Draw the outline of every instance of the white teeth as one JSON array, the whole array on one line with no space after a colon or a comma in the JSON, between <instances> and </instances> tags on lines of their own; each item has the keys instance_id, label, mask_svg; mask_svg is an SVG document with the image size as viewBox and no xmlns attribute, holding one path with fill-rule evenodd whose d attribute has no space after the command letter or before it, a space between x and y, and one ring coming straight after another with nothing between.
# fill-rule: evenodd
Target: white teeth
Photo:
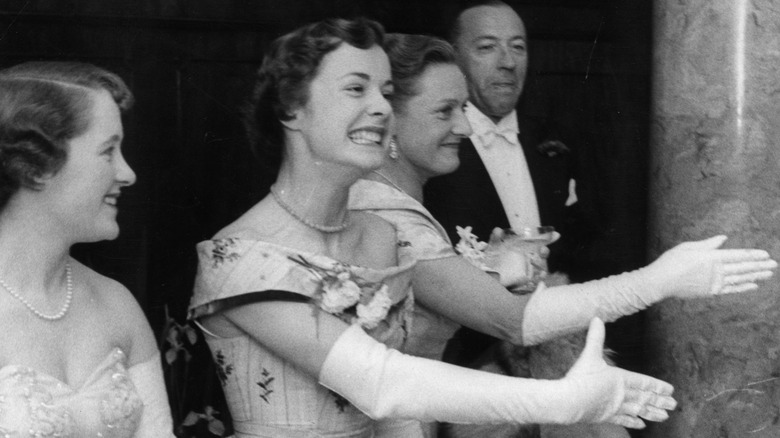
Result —
<instances>
[{"instance_id":1,"label":"white teeth","mask_svg":"<svg viewBox=\"0 0 780 438\"><path fill-rule=\"evenodd\" d=\"M358 144L375 144L381 142L382 136L377 132L371 131L361 130L350 133L349 137L352 141Z\"/></svg>"}]
</instances>

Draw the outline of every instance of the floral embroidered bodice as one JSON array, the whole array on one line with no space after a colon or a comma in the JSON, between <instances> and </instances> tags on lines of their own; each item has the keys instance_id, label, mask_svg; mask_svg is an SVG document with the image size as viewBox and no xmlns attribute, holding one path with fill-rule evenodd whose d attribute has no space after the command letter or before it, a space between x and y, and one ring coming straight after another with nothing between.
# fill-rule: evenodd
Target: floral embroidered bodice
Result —
<instances>
[{"instance_id":1,"label":"floral embroidered bodice","mask_svg":"<svg viewBox=\"0 0 780 438\"><path fill-rule=\"evenodd\" d=\"M133 436L141 417L143 405L126 371L126 355L116 347L78 388L72 387L54 377L23 366L8 365L0 369L0 437L18 438L61 437L82 438L86 437L129 438Z\"/></svg>"},{"instance_id":2,"label":"floral embroidered bodice","mask_svg":"<svg viewBox=\"0 0 780 438\"><path fill-rule=\"evenodd\" d=\"M189 315L193 320L244 303L268 299L307 302L315 312L330 313L351 324L360 324L369 335L393 348L401 348L410 326L413 303L409 285L413 264L378 270L344 264L324 256L306 253L271 243L235 238L204 241L197 245L199 264ZM237 437L315 437L366 438L374 436L374 422L337 394L320 385L317 378L304 373L248 336L224 338L205 333L226 396Z\"/></svg>"}]
</instances>

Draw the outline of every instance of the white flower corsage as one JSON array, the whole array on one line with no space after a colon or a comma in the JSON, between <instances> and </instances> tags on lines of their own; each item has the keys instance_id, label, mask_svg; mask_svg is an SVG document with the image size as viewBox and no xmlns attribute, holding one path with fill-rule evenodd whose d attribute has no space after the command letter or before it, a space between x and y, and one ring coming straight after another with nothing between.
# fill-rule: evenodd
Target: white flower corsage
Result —
<instances>
[{"instance_id":1,"label":"white flower corsage","mask_svg":"<svg viewBox=\"0 0 780 438\"><path fill-rule=\"evenodd\" d=\"M456 226L456 231L460 239L455 248L456 251L473 265L481 269L485 269L485 258L486 256L484 251L488 246L487 242L479 241L476 235L473 234L471 226L464 227Z\"/></svg>"},{"instance_id":2,"label":"white flower corsage","mask_svg":"<svg viewBox=\"0 0 780 438\"><path fill-rule=\"evenodd\" d=\"M368 329L375 328L386 316L392 304L392 302L389 296L387 286L383 284L373 295L373 296L367 304L358 303L356 308L356 312L358 319L358 323L362 326Z\"/></svg>"},{"instance_id":3,"label":"white flower corsage","mask_svg":"<svg viewBox=\"0 0 780 438\"><path fill-rule=\"evenodd\" d=\"M324 276L321 282L321 307L326 311L330 313L341 313L346 309L356 304L360 300L361 294L361 289L355 282L350 279L350 274L348 271L336 272L334 276Z\"/></svg>"},{"instance_id":4,"label":"white flower corsage","mask_svg":"<svg viewBox=\"0 0 780 438\"><path fill-rule=\"evenodd\" d=\"M337 316L350 323L357 323L366 329L373 329L386 317L392 305L386 284L379 282L369 282L354 274L348 265L336 262L327 268L313 264L301 256L288 258L293 261L311 270L318 278L319 287L312 300L316 312L320 309Z\"/></svg>"},{"instance_id":5,"label":"white flower corsage","mask_svg":"<svg viewBox=\"0 0 780 438\"><path fill-rule=\"evenodd\" d=\"M457 233L461 238L455 248L457 252L478 268L493 276L504 286L513 291L533 290L536 284L532 282L534 273L542 277L547 271L537 271L536 266L530 264L540 257L534 255L538 250L536 244L524 242L522 237L496 227L491 234L489 243L481 242L471 231L471 227L456 227Z\"/></svg>"}]
</instances>

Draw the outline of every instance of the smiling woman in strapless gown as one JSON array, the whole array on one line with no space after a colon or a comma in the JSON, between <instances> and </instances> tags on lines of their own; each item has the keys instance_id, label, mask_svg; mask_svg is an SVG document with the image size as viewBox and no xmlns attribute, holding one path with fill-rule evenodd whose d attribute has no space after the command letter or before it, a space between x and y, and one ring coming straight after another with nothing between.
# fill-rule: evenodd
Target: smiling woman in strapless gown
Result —
<instances>
[{"instance_id":1,"label":"smiling woman in strapless gown","mask_svg":"<svg viewBox=\"0 0 780 438\"><path fill-rule=\"evenodd\" d=\"M132 105L133 96L118 76L91 65L78 63L26 63L0 71L0 334L0 436L17 438L40 437L92 437L131 438L174 437L156 342L145 316L130 292L117 282L102 276L69 256L70 247L76 243L115 239L118 235L117 206L122 189L134 183L135 175L122 156L123 129L120 114Z\"/></svg>"}]
</instances>

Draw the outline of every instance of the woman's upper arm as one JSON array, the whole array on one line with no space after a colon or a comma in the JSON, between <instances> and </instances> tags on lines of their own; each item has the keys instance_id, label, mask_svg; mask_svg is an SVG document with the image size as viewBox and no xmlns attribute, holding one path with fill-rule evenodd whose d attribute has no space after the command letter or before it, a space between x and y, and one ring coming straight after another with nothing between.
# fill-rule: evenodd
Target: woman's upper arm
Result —
<instances>
[{"instance_id":1,"label":"woman's upper arm","mask_svg":"<svg viewBox=\"0 0 780 438\"><path fill-rule=\"evenodd\" d=\"M445 258L418 261L413 278L413 287L415 299L435 311L458 323L489 335L515 343L522 342L522 325L524 309L531 295L518 295L510 293L496 280L461 257L454 256Z\"/></svg>"},{"instance_id":2,"label":"woman's upper arm","mask_svg":"<svg viewBox=\"0 0 780 438\"><path fill-rule=\"evenodd\" d=\"M311 304L299 302L283 301L265 301L239 306L222 312L222 316L257 342L316 378L332 346L345 330L349 327L347 323L328 313L320 310L313 311Z\"/></svg>"},{"instance_id":3,"label":"woman's upper arm","mask_svg":"<svg viewBox=\"0 0 780 438\"><path fill-rule=\"evenodd\" d=\"M131 292L124 287L116 283L117 290L110 293L118 299L114 306L114 317L124 319L124 324L120 325L125 328L132 338L130 340L131 344L128 354L128 366L130 367L147 361L159 352L156 339L144 312Z\"/></svg>"}]
</instances>

